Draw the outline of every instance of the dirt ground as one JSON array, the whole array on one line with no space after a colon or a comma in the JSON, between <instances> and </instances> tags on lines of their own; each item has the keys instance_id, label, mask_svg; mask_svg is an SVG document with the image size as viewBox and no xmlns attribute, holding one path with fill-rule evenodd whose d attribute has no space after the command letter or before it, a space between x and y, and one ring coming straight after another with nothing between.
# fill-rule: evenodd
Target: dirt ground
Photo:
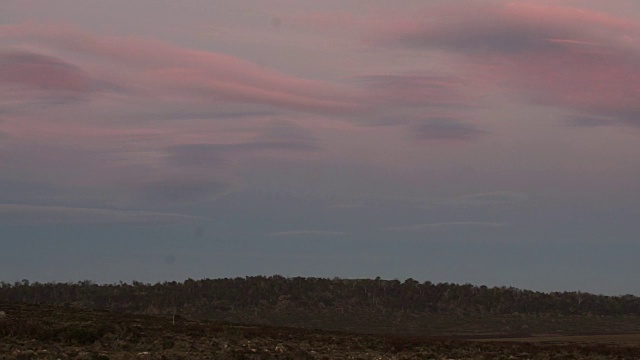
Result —
<instances>
[{"instance_id":1,"label":"dirt ground","mask_svg":"<svg viewBox=\"0 0 640 360\"><path fill-rule=\"evenodd\" d=\"M372 335L293 328L239 325L227 323L196 321L163 317L146 316L38 305L14 304L0 304L0 308L6 315L0 319L0 359L63 359L96 360L121 359L499 359L640 359L640 334L573 336L532 336L524 338L484 339L467 339L447 337L417 337L393 335Z\"/></svg>"}]
</instances>

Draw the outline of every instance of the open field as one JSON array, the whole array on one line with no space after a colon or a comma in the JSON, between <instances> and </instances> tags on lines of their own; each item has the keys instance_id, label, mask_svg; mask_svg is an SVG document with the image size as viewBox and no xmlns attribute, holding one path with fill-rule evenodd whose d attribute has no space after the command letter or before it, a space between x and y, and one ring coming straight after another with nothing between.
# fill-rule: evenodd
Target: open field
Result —
<instances>
[{"instance_id":1,"label":"open field","mask_svg":"<svg viewBox=\"0 0 640 360\"><path fill-rule=\"evenodd\" d=\"M468 340L460 337L413 336L354 333L259 325L254 326L210 321L199 321L163 316L151 316L53 306L6 303L0 305L6 316L0 320L0 359L208 359L512 359L640 359L640 334L573 336L535 336L523 338L501 338Z\"/></svg>"}]
</instances>

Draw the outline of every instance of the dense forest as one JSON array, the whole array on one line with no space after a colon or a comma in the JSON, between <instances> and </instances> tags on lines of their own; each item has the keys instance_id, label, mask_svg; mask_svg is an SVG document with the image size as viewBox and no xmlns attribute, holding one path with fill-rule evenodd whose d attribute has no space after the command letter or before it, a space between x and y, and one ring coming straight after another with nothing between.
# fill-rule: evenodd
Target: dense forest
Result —
<instances>
[{"instance_id":1,"label":"dense forest","mask_svg":"<svg viewBox=\"0 0 640 360\"><path fill-rule=\"evenodd\" d=\"M191 280L150 284L138 282L100 285L87 281L72 283L31 283L26 280L14 283L0 282L0 302L19 302L58 305L152 314L179 314L185 316L205 318L218 314L238 312L255 313L262 311L277 311L332 312L345 313L366 311L370 313L441 313L465 316L522 314L539 316L544 315L575 315L598 316L640 315L640 298L631 295L617 296L596 295L582 292L554 292L548 293L518 289L511 287L493 287L442 283L420 282L410 279L404 281L375 279L330 279L297 277L289 278L276 275L215 279Z\"/></svg>"}]
</instances>

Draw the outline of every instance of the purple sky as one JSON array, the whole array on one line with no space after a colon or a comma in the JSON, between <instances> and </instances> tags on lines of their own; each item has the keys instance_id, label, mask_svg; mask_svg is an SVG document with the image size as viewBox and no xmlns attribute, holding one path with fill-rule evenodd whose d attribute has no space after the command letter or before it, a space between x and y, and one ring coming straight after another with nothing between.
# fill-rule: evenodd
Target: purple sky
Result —
<instances>
[{"instance_id":1,"label":"purple sky","mask_svg":"<svg viewBox=\"0 0 640 360\"><path fill-rule=\"evenodd\" d=\"M0 246L0 280L65 281L155 281L277 273L289 276L377 277L514 286L544 290L579 290L613 294L640 293L640 238L640 3L634 0L422 1L248 1L4 1L0 5Z\"/></svg>"}]
</instances>

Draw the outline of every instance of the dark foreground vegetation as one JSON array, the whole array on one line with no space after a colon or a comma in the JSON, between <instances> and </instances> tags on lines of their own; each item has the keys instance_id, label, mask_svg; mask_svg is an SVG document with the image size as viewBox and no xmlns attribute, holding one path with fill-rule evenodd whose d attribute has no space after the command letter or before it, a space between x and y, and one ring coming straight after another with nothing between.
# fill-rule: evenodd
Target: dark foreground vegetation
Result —
<instances>
[{"instance_id":1,"label":"dark foreground vegetation","mask_svg":"<svg viewBox=\"0 0 640 360\"><path fill-rule=\"evenodd\" d=\"M543 293L507 287L492 287L467 285L422 283L409 279L402 282L396 280L296 278L255 276L243 278L194 280L148 284L138 282L100 285L87 281L75 283L30 283L26 280L15 283L0 283L0 301L56 305L153 315L177 315L192 319L226 321L237 323L314 328L329 330L420 335L484 335L488 334L521 335L540 333L570 334L640 332L640 298L631 295L619 296L607 296L576 292Z\"/></svg>"},{"instance_id":2,"label":"dark foreground vegetation","mask_svg":"<svg viewBox=\"0 0 640 360\"><path fill-rule=\"evenodd\" d=\"M456 338L413 336L373 335L266 326L250 326L216 322L188 320L181 318L174 322L173 317L140 315L65 307L11 303L0 303L5 315L0 318L0 359L68 359L91 360L124 359L497 359L640 359L640 347L624 343L616 344L609 339L602 344L592 341L570 341L559 336L553 340L536 341L532 339L520 342L509 339L473 341ZM623 339L633 342L640 342L640 337L628 335Z\"/></svg>"},{"instance_id":3,"label":"dark foreground vegetation","mask_svg":"<svg viewBox=\"0 0 640 360\"><path fill-rule=\"evenodd\" d=\"M140 358L229 359L258 358L302 359L306 358L415 359L640 359L640 330L640 298L630 295L606 296L575 292L544 293L505 287L420 283L411 279L402 282L395 280L293 278L257 276L253 277L145 284L140 282L99 285L86 281L75 283L0 283L0 314L0 359L108 359Z\"/></svg>"},{"instance_id":4,"label":"dark foreground vegetation","mask_svg":"<svg viewBox=\"0 0 640 360\"><path fill-rule=\"evenodd\" d=\"M338 308L348 311L357 308L368 308L383 311L397 311L470 314L511 314L598 315L602 316L640 314L640 298L632 295L614 296L597 295L581 292L554 292L548 293L517 289L512 287L492 287L443 283L434 284L428 281L423 283L410 279L404 281L375 279L332 279L299 277L287 278L276 275L271 277L260 276L217 279L192 280L147 284L140 282L98 285L89 281L74 283L31 283L27 280L14 283L0 282L0 300L7 301L59 304L74 304L86 307L110 308L135 311L157 309L178 308L191 313L198 313L207 309L255 309L285 305L303 309Z\"/></svg>"}]
</instances>

